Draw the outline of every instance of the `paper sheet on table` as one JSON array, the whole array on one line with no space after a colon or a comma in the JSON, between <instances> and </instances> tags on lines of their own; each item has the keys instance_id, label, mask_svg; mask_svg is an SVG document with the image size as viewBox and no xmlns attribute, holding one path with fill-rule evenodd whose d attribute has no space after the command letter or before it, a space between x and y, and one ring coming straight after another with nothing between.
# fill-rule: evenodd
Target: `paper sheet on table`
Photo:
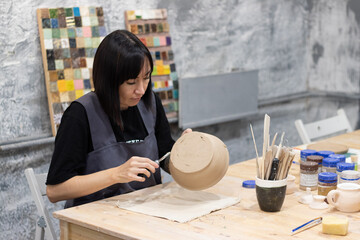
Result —
<instances>
[{"instance_id":1,"label":"paper sheet on table","mask_svg":"<svg viewBox=\"0 0 360 240\"><path fill-rule=\"evenodd\" d=\"M241 180L237 178L225 176L220 182L211 188L201 191L191 191L183 188L174 182L168 184L164 184L161 188L157 186L151 188L160 188L155 191L145 190L143 194L139 195L142 190L127 194L127 198L120 198L115 204L120 208L128 210L153 216L160 217L183 223L205 215L217 210L225 208L240 202L240 196ZM221 188L223 192L221 193ZM132 199L132 194L134 195Z\"/></svg>"}]
</instances>

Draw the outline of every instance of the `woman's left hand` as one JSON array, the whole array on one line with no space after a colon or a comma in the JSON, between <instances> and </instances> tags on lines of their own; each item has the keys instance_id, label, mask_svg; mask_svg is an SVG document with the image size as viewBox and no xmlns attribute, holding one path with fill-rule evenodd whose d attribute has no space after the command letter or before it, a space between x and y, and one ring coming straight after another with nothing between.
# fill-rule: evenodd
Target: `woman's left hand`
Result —
<instances>
[{"instance_id":1,"label":"woman's left hand","mask_svg":"<svg viewBox=\"0 0 360 240\"><path fill-rule=\"evenodd\" d=\"M185 129L181 135L182 136L187 133L193 132L192 131L192 129L191 128L187 128L186 131Z\"/></svg>"}]
</instances>

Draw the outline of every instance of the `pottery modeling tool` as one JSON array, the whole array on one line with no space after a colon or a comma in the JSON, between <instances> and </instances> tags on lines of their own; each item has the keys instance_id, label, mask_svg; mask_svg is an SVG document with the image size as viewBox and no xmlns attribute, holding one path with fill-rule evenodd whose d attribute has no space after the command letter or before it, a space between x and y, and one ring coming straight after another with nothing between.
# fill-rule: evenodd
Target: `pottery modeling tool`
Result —
<instances>
[{"instance_id":1,"label":"pottery modeling tool","mask_svg":"<svg viewBox=\"0 0 360 240\"><path fill-rule=\"evenodd\" d=\"M155 162L158 164L162 161L166 159L170 156L170 152L168 152L159 159L154 161ZM137 175L140 177L145 177L146 179L147 176L145 174L141 173Z\"/></svg>"},{"instance_id":2,"label":"pottery modeling tool","mask_svg":"<svg viewBox=\"0 0 360 240\"><path fill-rule=\"evenodd\" d=\"M279 155L281 151L282 141L283 143L283 138L285 133L283 131L281 138L279 146L275 157L272 162L271 167L269 178L269 180L275 180L276 176L278 172L279 164Z\"/></svg>"},{"instance_id":3,"label":"pottery modeling tool","mask_svg":"<svg viewBox=\"0 0 360 240\"><path fill-rule=\"evenodd\" d=\"M265 179L265 157L269 143L269 133L270 123L270 119L269 115L265 114L264 121L264 126L263 139L263 143L262 160L262 164L260 165L261 169L261 178L264 179Z\"/></svg>"},{"instance_id":4,"label":"pottery modeling tool","mask_svg":"<svg viewBox=\"0 0 360 240\"><path fill-rule=\"evenodd\" d=\"M290 153L290 152L287 148L283 147L281 153L282 151L281 157L279 157L279 165L278 174L276 176L276 180L280 180L284 178L283 175L284 175L284 171L286 167L287 163Z\"/></svg>"},{"instance_id":5,"label":"pottery modeling tool","mask_svg":"<svg viewBox=\"0 0 360 240\"><path fill-rule=\"evenodd\" d=\"M160 159L154 161L157 163L158 164L162 161L166 159L170 156L170 152L167 152L167 153L160 158Z\"/></svg>"},{"instance_id":6,"label":"pottery modeling tool","mask_svg":"<svg viewBox=\"0 0 360 240\"><path fill-rule=\"evenodd\" d=\"M276 132L273 138L272 144L271 146L272 148L275 144L275 143L278 133Z\"/></svg>"},{"instance_id":7,"label":"pottery modeling tool","mask_svg":"<svg viewBox=\"0 0 360 240\"><path fill-rule=\"evenodd\" d=\"M318 217L318 218L313 219L303 224L298 227L293 229L291 235L294 235L298 233L313 227L321 223L322 221L322 217Z\"/></svg>"},{"instance_id":8,"label":"pottery modeling tool","mask_svg":"<svg viewBox=\"0 0 360 240\"><path fill-rule=\"evenodd\" d=\"M269 179L270 174L271 170L273 155L273 153L272 149L269 149L266 154L265 157L265 175L264 177L266 180Z\"/></svg>"},{"instance_id":9,"label":"pottery modeling tool","mask_svg":"<svg viewBox=\"0 0 360 240\"><path fill-rule=\"evenodd\" d=\"M290 154L289 158L287 162L286 169L285 168L286 172L284 174L283 178L286 178L289 172L291 165L294 160L295 156L295 153L294 152L290 152Z\"/></svg>"},{"instance_id":10,"label":"pottery modeling tool","mask_svg":"<svg viewBox=\"0 0 360 240\"><path fill-rule=\"evenodd\" d=\"M259 177L260 179L259 172L259 158L257 148L255 139L253 131L252 124L250 124L250 127L253 141L256 154L256 163L257 173L257 177Z\"/></svg>"}]
</instances>

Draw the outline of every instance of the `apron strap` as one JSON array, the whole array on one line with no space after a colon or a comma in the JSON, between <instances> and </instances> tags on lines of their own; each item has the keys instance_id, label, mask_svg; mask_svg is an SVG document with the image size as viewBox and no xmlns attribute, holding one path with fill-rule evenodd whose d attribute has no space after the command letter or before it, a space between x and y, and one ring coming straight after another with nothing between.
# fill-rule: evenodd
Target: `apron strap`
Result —
<instances>
[{"instance_id":1,"label":"apron strap","mask_svg":"<svg viewBox=\"0 0 360 240\"><path fill-rule=\"evenodd\" d=\"M154 131L156 122L156 104L155 99L154 92L151 92L151 103L149 108L145 106L145 104L142 99L137 105L147 131L149 136L153 131Z\"/></svg>"},{"instance_id":2,"label":"apron strap","mask_svg":"<svg viewBox=\"0 0 360 240\"><path fill-rule=\"evenodd\" d=\"M94 92L90 92L82 97L76 100L76 101L80 103L85 107L90 127L91 136L94 149L95 150L111 144L117 143L113 130L111 126L109 118L104 111L99 101L97 96Z\"/></svg>"}]
</instances>

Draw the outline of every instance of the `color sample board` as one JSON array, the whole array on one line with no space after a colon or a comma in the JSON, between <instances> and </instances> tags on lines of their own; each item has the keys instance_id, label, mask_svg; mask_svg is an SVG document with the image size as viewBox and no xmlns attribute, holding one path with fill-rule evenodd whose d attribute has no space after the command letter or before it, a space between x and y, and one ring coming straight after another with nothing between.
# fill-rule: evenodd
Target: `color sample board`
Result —
<instances>
[{"instance_id":1,"label":"color sample board","mask_svg":"<svg viewBox=\"0 0 360 240\"><path fill-rule=\"evenodd\" d=\"M125 20L126 28L137 36L148 48L152 56L154 64L154 67L152 75L152 84L153 90L161 99L167 116L170 122L172 121L176 121L178 117L178 80L174 60L174 55L171 46L171 39L169 31L169 25L167 21L167 9L151 9L149 10L131 10L125 11Z\"/></svg>"},{"instance_id":2,"label":"color sample board","mask_svg":"<svg viewBox=\"0 0 360 240\"><path fill-rule=\"evenodd\" d=\"M53 135L55 136L63 113L70 104L73 101L94 89L92 78L92 69L95 53L100 43L106 35L106 31L104 25L104 17L102 7L73 7L71 8L49 8L37 9L37 16L46 85L51 122Z\"/></svg>"}]
</instances>

